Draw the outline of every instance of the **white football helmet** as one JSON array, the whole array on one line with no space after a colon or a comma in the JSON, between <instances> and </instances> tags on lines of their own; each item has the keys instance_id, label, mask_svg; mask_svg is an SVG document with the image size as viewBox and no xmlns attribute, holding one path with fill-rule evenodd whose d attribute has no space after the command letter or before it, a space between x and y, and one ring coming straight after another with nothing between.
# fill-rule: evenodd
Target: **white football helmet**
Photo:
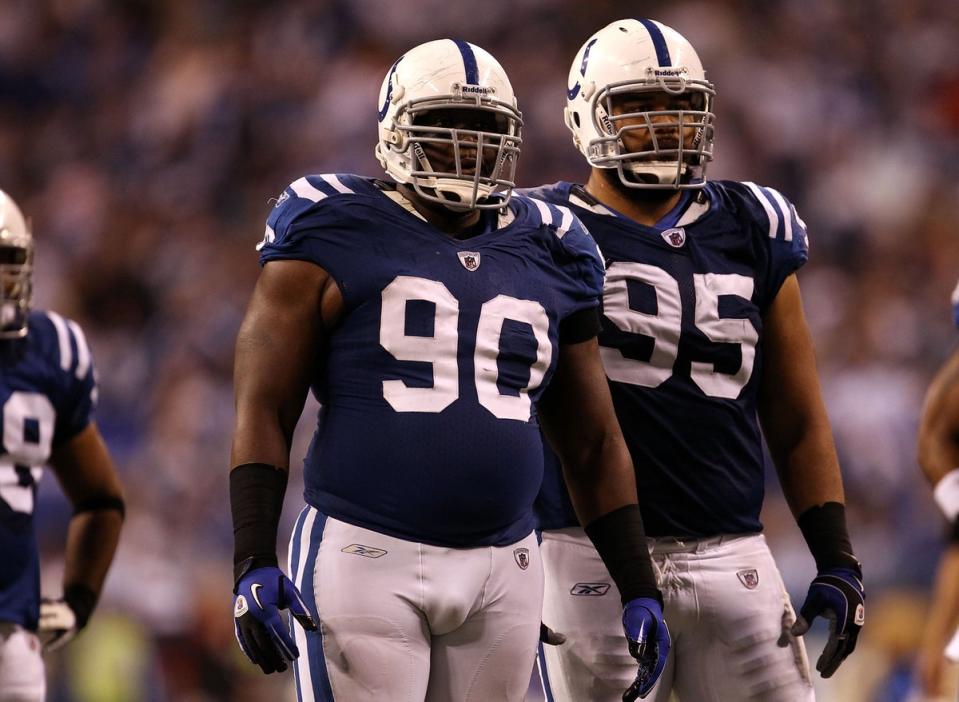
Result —
<instances>
[{"instance_id":1,"label":"white football helmet","mask_svg":"<svg viewBox=\"0 0 959 702\"><path fill-rule=\"evenodd\" d=\"M28 315L32 296L32 276L33 238L29 227L16 203L4 192L0 189L0 340L22 338L27 334Z\"/></svg>"},{"instance_id":2,"label":"white football helmet","mask_svg":"<svg viewBox=\"0 0 959 702\"><path fill-rule=\"evenodd\" d=\"M409 183L421 197L455 210L501 208L509 198L514 187L515 170L520 151L522 118L508 76L494 57L479 47L460 40L443 39L429 42L411 49L394 63L383 82L379 96L379 129L375 154L387 173L399 183ZM489 129L467 128L478 123L489 125ZM503 197L489 197L494 193L503 193ZM455 110L456 119L448 119Z\"/></svg>"},{"instance_id":3,"label":"white football helmet","mask_svg":"<svg viewBox=\"0 0 959 702\"><path fill-rule=\"evenodd\" d=\"M565 119L577 147L594 167L617 170L621 183L630 188L677 189L701 188L705 183L706 164L713 159L714 87L706 78L700 59L691 44L680 34L666 25L650 20L623 19L612 23L597 32L581 47L572 64L569 75ZM663 98L653 110L653 94Z\"/></svg>"}]
</instances>

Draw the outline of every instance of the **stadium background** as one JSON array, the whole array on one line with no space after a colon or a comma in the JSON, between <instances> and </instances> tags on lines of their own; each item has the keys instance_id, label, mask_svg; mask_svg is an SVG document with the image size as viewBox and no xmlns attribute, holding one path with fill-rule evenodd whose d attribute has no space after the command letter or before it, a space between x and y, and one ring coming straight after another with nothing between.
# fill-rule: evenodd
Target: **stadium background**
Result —
<instances>
[{"instance_id":1,"label":"stadium background","mask_svg":"<svg viewBox=\"0 0 959 702\"><path fill-rule=\"evenodd\" d=\"M718 89L716 154L709 177L751 180L777 188L791 198L810 227L811 259L800 278L844 473L854 543L865 565L869 594L867 625L857 653L820 692L820 700L850 702L906 699L908 672L942 538L942 524L913 458L917 417L930 375L956 345L947 299L959 273L959 6L930 0L667 2L504 0L479 4L438 0L245 1L4 0L0 5L0 183L32 218L37 239L36 302L80 321L94 349L101 381L99 420L125 482L129 514L117 559L94 623L79 641L49 661L52 700L273 700L293 678L264 677L243 659L233 640L229 593L232 542L226 484L232 420L231 368L233 339L258 270L255 251L273 195L303 173L347 171L379 175L373 155L377 88L394 58L418 42L448 36L464 38L493 52L511 76L526 122L519 180L525 185L586 176L561 119L570 58L589 34L619 16L648 16L668 23L692 40ZM814 567L772 476L764 523L795 603L803 594ZM46 475L39 510L45 591L57 593L64 530L69 514L52 477ZM299 480L293 479L284 516L284 535L300 505ZM810 642L811 657L821 650L822 638ZM305 446L301 431L293 474Z\"/></svg>"}]
</instances>

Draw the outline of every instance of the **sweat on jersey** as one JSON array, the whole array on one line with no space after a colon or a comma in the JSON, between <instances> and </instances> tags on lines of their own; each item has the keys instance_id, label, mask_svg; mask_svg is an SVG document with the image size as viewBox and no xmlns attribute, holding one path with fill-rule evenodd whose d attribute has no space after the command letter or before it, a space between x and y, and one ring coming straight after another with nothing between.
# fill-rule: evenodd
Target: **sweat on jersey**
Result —
<instances>
[{"instance_id":1,"label":"sweat on jersey","mask_svg":"<svg viewBox=\"0 0 959 702\"><path fill-rule=\"evenodd\" d=\"M558 358L560 323L575 313L598 307L605 273L595 243L568 209L521 197L511 198L505 220L470 238L457 241L404 208L388 185L356 175L304 176L285 189L269 218L260 256L262 266L281 259L307 260L325 269L336 282L344 298L345 314L330 336L325 357L317 359L313 392L321 403L317 429L305 460L305 502L336 519L408 540L453 547L511 544L528 535L535 525L532 506L542 479L543 452L535 405L551 378Z\"/></svg>"},{"instance_id":2,"label":"sweat on jersey","mask_svg":"<svg viewBox=\"0 0 959 702\"><path fill-rule=\"evenodd\" d=\"M28 335L22 339L0 342L0 418L3 424L0 439L0 591L0 622L13 622L33 631L37 628L40 592L39 560L33 515L38 482L53 450L76 436L91 421L96 400L95 374L91 355L81 328L77 324L51 312L32 311L28 317Z\"/></svg>"},{"instance_id":3,"label":"sweat on jersey","mask_svg":"<svg viewBox=\"0 0 959 702\"><path fill-rule=\"evenodd\" d=\"M570 208L590 231L606 259L607 274L603 305L603 327L599 340L615 408L635 465L639 502L648 535L692 537L760 532L765 466L756 406L763 367L763 312L774 299L785 279L807 261L808 247L805 226L792 205L775 190L746 183L713 180L697 195L687 194L676 211L657 227L644 226L595 201L581 186L563 182L523 192L527 195ZM546 472L537 508L541 528L552 529L577 525L556 458L548 452Z\"/></svg>"}]
</instances>

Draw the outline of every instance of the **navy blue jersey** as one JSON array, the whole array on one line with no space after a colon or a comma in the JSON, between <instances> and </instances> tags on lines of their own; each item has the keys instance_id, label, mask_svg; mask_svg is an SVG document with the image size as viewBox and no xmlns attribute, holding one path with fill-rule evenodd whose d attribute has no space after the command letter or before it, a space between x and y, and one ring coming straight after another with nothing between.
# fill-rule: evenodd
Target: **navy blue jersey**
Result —
<instances>
[{"instance_id":1,"label":"navy blue jersey","mask_svg":"<svg viewBox=\"0 0 959 702\"><path fill-rule=\"evenodd\" d=\"M461 547L510 544L527 535L536 524L531 508L542 479L543 455L535 404L550 380L558 358L560 322L581 311L599 308L604 272L595 242L567 209L524 198L512 198L507 212L489 230L462 241L452 238L409 211L394 190L379 182L347 174L301 177L284 191L268 220L260 263L293 258L318 264L334 278L344 298L344 316L331 335L324 359L318 359L314 392L322 404L317 429L305 460L305 500L327 515L397 537L444 546Z\"/></svg>"},{"instance_id":2,"label":"navy blue jersey","mask_svg":"<svg viewBox=\"0 0 959 702\"><path fill-rule=\"evenodd\" d=\"M727 533L750 533L762 530L759 518L764 492L764 457L757 415L757 398L763 365L762 345L763 313L787 277L806 262L808 250L805 227L792 206L778 192L749 183L710 181L699 195L686 195L683 206L658 227L643 226L596 202L580 187L565 182L528 191L529 195L570 207L594 236L607 262L600 345L615 407L635 465L639 499L647 532L653 536L699 537ZM556 459L550 457L537 507L543 529L576 525Z\"/></svg>"},{"instance_id":3,"label":"navy blue jersey","mask_svg":"<svg viewBox=\"0 0 959 702\"><path fill-rule=\"evenodd\" d=\"M2 424L0 451L0 608L0 622L14 622L32 630L36 629L39 612L39 563L33 516L37 485L53 449L72 438L87 426L92 417L96 392L92 359L80 326L53 313L33 311L29 316L27 337L20 340L0 342L0 405Z\"/></svg>"}]
</instances>

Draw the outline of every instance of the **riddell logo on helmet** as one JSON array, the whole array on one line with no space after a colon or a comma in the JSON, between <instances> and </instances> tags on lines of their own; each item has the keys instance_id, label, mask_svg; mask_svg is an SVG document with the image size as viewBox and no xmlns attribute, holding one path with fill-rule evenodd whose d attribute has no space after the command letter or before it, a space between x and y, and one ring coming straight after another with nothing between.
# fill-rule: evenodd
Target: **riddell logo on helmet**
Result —
<instances>
[{"instance_id":1,"label":"riddell logo on helmet","mask_svg":"<svg viewBox=\"0 0 959 702\"><path fill-rule=\"evenodd\" d=\"M678 76L686 73L686 68L654 68L653 72L655 76Z\"/></svg>"},{"instance_id":2,"label":"riddell logo on helmet","mask_svg":"<svg viewBox=\"0 0 959 702\"><path fill-rule=\"evenodd\" d=\"M484 86L469 84L454 84L453 88L453 92L459 92L463 94L468 94L491 95L495 94L495 88L488 86Z\"/></svg>"}]
</instances>

